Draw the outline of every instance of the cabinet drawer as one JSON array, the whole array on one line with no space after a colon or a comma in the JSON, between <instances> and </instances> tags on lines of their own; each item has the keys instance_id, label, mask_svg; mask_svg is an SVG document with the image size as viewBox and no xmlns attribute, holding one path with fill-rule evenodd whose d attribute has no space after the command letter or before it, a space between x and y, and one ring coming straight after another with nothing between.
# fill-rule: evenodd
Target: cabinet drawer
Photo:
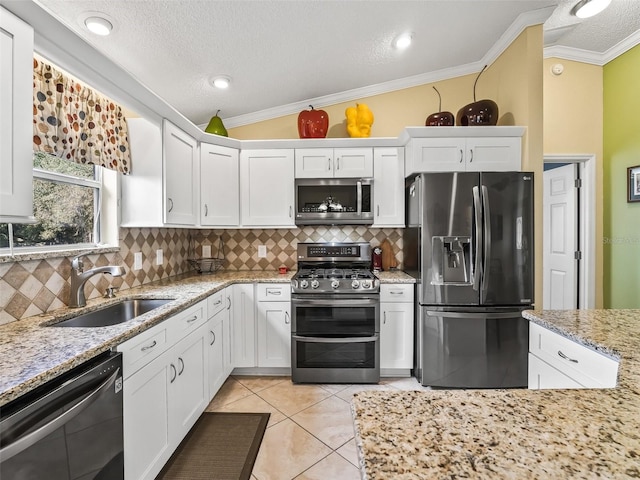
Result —
<instances>
[{"instance_id":1,"label":"cabinet drawer","mask_svg":"<svg viewBox=\"0 0 640 480\"><path fill-rule=\"evenodd\" d=\"M207 302L207 318L211 318L226 307L225 303L224 288L208 297Z\"/></svg>"},{"instance_id":2,"label":"cabinet drawer","mask_svg":"<svg viewBox=\"0 0 640 480\"><path fill-rule=\"evenodd\" d=\"M290 301L291 295L291 288L290 284L257 284L257 301Z\"/></svg>"},{"instance_id":3,"label":"cabinet drawer","mask_svg":"<svg viewBox=\"0 0 640 480\"><path fill-rule=\"evenodd\" d=\"M206 322L207 318L205 313L206 301L201 301L168 320L168 331L169 341L172 345L174 344Z\"/></svg>"},{"instance_id":4,"label":"cabinet drawer","mask_svg":"<svg viewBox=\"0 0 640 480\"><path fill-rule=\"evenodd\" d=\"M580 384L588 388L616 387L618 362L606 356L550 330L530 322L530 341L529 349L531 353L568 376Z\"/></svg>"},{"instance_id":5,"label":"cabinet drawer","mask_svg":"<svg viewBox=\"0 0 640 480\"><path fill-rule=\"evenodd\" d=\"M382 284L380 287L380 302L413 302L414 298L414 284Z\"/></svg>"},{"instance_id":6,"label":"cabinet drawer","mask_svg":"<svg viewBox=\"0 0 640 480\"><path fill-rule=\"evenodd\" d=\"M155 326L150 329L143 332L131 339L121 344L117 347L117 351L122 352L123 356L123 376L125 379L156 358L165 350L168 348L168 338L166 324L164 323Z\"/></svg>"}]
</instances>

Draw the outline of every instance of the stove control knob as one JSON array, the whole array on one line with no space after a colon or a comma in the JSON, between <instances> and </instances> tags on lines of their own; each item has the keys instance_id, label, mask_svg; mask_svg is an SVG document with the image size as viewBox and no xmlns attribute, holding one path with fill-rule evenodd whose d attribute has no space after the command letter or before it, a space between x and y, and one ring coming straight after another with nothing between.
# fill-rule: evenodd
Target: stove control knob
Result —
<instances>
[{"instance_id":1,"label":"stove control knob","mask_svg":"<svg viewBox=\"0 0 640 480\"><path fill-rule=\"evenodd\" d=\"M311 286L313 289L317 289L319 286L319 281L315 279L311 281Z\"/></svg>"},{"instance_id":2,"label":"stove control knob","mask_svg":"<svg viewBox=\"0 0 640 480\"><path fill-rule=\"evenodd\" d=\"M360 285L360 282L357 280L353 280L351 284L351 285L353 289L357 289Z\"/></svg>"},{"instance_id":3,"label":"stove control knob","mask_svg":"<svg viewBox=\"0 0 640 480\"><path fill-rule=\"evenodd\" d=\"M363 288L370 289L372 286L371 281L369 280L364 280L362 284Z\"/></svg>"},{"instance_id":4,"label":"stove control knob","mask_svg":"<svg viewBox=\"0 0 640 480\"><path fill-rule=\"evenodd\" d=\"M300 281L300 288L304 289L308 287L308 281L304 279Z\"/></svg>"},{"instance_id":5,"label":"stove control knob","mask_svg":"<svg viewBox=\"0 0 640 480\"><path fill-rule=\"evenodd\" d=\"M331 282L331 286L333 289L337 289L338 288L340 284L339 280L332 280Z\"/></svg>"}]
</instances>

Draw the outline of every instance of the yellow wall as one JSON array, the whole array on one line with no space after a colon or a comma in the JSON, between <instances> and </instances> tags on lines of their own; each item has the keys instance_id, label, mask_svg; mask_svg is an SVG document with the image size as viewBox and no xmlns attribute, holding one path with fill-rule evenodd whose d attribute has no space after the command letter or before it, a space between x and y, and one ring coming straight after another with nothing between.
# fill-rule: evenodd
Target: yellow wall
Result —
<instances>
[{"instance_id":1,"label":"yellow wall","mask_svg":"<svg viewBox=\"0 0 640 480\"><path fill-rule=\"evenodd\" d=\"M542 144L543 131L542 118L543 87L542 74L542 26L534 26L526 29L481 76L477 85L476 96L478 100L486 98L493 99L499 106L499 125L515 125L528 127L523 142L523 170L534 171L537 178L542 178L543 149ZM473 101L473 84L477 74L455 78L361 99L374 113L375 119L372 129L372 137L397 137L406 126L424 125L427 115L438 111L438 98L432 87L436 85L442 96L442 110L451 112L455 115L460 108ZM296 114L231 129L228 136L239 139L259 139L298 138ZM330 106L314 105L316 109L322 108L328 113L330 120L329 138L347 137L344 121L344 110L356 102L349 102ZM535 221L536 239L536 305L542 305L542 208L537 208ZM536 181L536 198L542 199L542 182Z\"/></svg>"},{"instance_id":2,"label":"yellow wall","mask_svg":"<svg viewBox=\"0 0 640 480\"><path fill-rule=\"evenodd\" d=\"M636 46L605 65L603 69L604 111L603 117L607 120L604 126L604 171L603 182L605 219L603 229L604 237L604 307L609 308L640 308L640 299L638 295L640 288L640 203L627 203L627 168L640 165L640 132L638 128L638 112L640 108L640 46Z\"/></svg>"},{"instance_id":3,"label":"yellow wall","mask_svg":"<svg viewBox=\"0 0 640 480\"><path fill-rule=\"evenodd\" d=\"M544 80L544 154L595 154L596 162L596 253L595 285L596 291L595 306L600 309L603 305L603 152L603 67L550 57L544 60L543 72ZM564 72L558 76L551 73L551 66L557 63L563 64Z\"/></svg>"}]
</instances>

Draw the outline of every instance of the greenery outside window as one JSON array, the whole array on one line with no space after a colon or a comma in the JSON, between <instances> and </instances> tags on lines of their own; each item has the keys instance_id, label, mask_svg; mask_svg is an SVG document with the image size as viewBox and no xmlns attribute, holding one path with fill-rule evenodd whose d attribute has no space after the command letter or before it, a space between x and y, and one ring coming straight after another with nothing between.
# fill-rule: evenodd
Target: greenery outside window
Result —
<instances>
[{"instance_id":1,"label":"greenery outside window","mask_svg":"<svg viewBox=\"0 0 640 480\"><path fill-rule=\"evenodd\" d=\"M100 216L103 193L102 168L89 164L80 164L59 158L43 152L34 152L33 186L34 214L37 224L0 224L0 249L9 254L35 250L50 250L76 248L94 248L101 243Z\"/></svg>"}]
</instances>

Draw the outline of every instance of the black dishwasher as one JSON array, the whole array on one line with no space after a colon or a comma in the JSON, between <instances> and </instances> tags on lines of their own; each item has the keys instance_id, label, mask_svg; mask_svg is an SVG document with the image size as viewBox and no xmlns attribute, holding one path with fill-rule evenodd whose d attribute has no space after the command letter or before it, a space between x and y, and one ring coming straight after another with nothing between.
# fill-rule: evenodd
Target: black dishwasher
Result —
<instances>
[{"instance_id":1,"label":"black dishwasher","mask_svg":"<svg viewBox=\"0 0 640 480\"><path fill-rule=\"evenodd\" d=\"M0 419L0 478L16 480L78 480L82 479L113 480L124 479L123 438L122 358L120 353L106 352L62 375L2 407Z\"/></svg>"}]
</instances>

